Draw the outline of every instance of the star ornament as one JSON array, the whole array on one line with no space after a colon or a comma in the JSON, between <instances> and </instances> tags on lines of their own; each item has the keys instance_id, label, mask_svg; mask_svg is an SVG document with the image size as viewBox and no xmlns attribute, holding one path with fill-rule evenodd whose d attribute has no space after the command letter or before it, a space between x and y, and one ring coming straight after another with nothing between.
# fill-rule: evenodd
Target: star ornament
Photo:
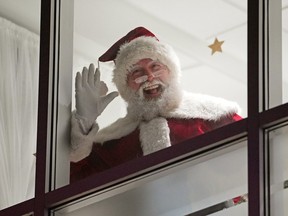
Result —
<instances>
[{"instance_id":1,"label":"star ornament","mask_svg":"<svg viewBox=\"0 0 288 216\"><path fill-rule=\"evenodd\" d=\"M212 49L212 51L211 55L212 55L216 52L222 52L222 48L221 47L224 42L225 41L218 41L217 37L216 39L215 37L214 43L208 46L208 47Z\"/></svg>"}]
</instances>

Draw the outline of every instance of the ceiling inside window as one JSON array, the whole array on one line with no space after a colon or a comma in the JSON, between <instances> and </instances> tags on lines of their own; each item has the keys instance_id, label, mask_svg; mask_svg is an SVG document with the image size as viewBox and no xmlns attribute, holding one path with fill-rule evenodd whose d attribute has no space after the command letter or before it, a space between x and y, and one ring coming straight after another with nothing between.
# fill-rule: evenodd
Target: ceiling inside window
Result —
<instances>
[{"instance_id":1,"label":"ceiling inside window","mask_svg":"<svg viewBox=\"0 0 288 216\"><path fill-rule=\"evenodd\" d=\"M102 2L90 0L85 0L86 4L84 6L83 1L75 0L75 30L79 35L94 40L96 39L104 48L102 52L133 28L141 25L146 27L156 34L160 40L164 41L172 45L176 50L180 57L183 68L187 70L200 65L208 65L208 66L224 72L240 81L244 81L243 72L246 71L247 47L247 23L246 0L240 2L234 1L211 0L201 1L182 0L176 1L159 0L155 1L134 1L130 0L120 1L107 0ZM223 52L219 55L214 54L215 58L211 58L211 50L208 46L214 41L215 37L225 41L222 48ZM92 20L90 14L94 14ZM82 51L87 54L87 50ZM98 55L92 54L94 57Z\"/></svg>"}]
</instances>

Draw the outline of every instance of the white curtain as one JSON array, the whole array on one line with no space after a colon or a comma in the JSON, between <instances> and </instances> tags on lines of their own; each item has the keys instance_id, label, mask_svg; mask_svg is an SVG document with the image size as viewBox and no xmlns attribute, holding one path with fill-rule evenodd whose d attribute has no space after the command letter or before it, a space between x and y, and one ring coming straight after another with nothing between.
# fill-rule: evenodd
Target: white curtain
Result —
<instances>
[{"instance_id":1,"label":"white curtain","mask_svg":"<svg viewBox=\"0 0 288 216\"><path fill-rule=\"evenodd\" d=\"M34 193L35 165L36 140L37 124L38 79L39 65L39 36L7 20L0 17L0 171L1 175L0 180L0 209L7 207L33 197Z\"/></svg>"}]
</instances>

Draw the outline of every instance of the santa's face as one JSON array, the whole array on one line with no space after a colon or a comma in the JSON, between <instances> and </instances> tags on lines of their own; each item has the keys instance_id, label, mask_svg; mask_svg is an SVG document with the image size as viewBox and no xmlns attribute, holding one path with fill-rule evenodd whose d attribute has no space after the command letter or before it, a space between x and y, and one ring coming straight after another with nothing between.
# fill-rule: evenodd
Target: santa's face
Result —
<instances>
[{"instance_id":1,"label":"santa's face","mask_svg":"<svg viewBox=\"0 0 288 216\"><path fill-rule=\"evenodd\" d=\"M165 85L169 82L169 71L167 67L159 61L155 61L150 59L142 59L135 64L129 73L127 77L127 84L131 89L139 94L139 96L149 100L152 99L156 99L160 97L165 89Z\"/></svg>"}]
</instances>

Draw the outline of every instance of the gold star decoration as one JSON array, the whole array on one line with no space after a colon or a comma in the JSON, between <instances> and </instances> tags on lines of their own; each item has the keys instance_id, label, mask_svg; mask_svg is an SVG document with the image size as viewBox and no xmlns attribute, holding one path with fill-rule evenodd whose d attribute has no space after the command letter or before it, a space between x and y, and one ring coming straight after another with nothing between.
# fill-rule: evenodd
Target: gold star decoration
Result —
<instances>
[{"instance_id":1,"label":"gold star decoration","mask_svg":"<svg viewBox=\"0 0 288 216\"><path fill-rule=\"evenodd\" d=\"M209 48L213 49L212 50L212 54L211 54L212 56L215 52L219 51L217 52L222 52L222 48L221 47L224 42L225 41L218 41L217 37L216 39L215 37L214 43L210 45L209 44Z\"/></svg>"}]
</instances>

